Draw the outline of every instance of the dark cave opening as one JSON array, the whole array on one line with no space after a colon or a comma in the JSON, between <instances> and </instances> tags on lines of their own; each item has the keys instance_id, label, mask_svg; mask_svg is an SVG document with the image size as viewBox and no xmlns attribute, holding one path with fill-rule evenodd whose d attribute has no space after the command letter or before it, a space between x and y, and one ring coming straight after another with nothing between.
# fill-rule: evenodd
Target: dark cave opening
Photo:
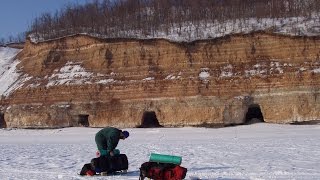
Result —
<instances>
[{"instance_id":1,"label":"dark cave opening","mask_svg":"<svg viewBox=\"0 0 320 180\"><path fill-rule=\"evenodd\" d=\"M257 104L254 104L250 105L247 112L245 117L244 124L251 124L264 122L264 118L262 113L261 110L260 106Z\"/></svg>"},{"instance_id":2,"label":"dark cave opening","mask_svg":"<svg viewBox=\"0 0 320 180\"><path fill-rule=\"evenodd\" d=\"M161 126L158 120L155 112L153 111L145 111L143 114L141 122L141 125L137 127L144 128L151 128L164 127L162 126Z\"/></svg>"},{"instance_id":3,"label":"dark cave opening","mask_svg":"<svg viewBox=\"0 0 320 180\"><path fill-rule=\"evenodd\" d=\"M82 114L78 116L78 125L81 126L85 127L89 127L89 115L85 114Z\"/></svg>"},{"instance_id":4,"label":"dark cave opening","mask_svg":"<svg viewBox=\"0 0 320 180\"><path fill-rule=\"evenodd\" d=\"M6 122L4 118L4 114L2 113L0 113L0 128L6 128L7 127Z\"/></svg>"}]
</instances>

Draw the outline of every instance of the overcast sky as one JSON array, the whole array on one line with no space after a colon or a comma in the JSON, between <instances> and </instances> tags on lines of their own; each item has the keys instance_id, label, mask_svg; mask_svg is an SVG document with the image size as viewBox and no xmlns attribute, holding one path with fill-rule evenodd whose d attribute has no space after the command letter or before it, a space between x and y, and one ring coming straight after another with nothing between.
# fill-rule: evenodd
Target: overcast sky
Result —
<instances>
[{"instance_id":1,"label":"overcast sky","mask_svg":"<svg viewBox=\"0 0 320 180\"><path fill-rule=\"evenodd\" d=\"M52 13L63 8L66 4L71 3L76 3L83 4L87 2L91 2L91 0L0 0L0 38L6 38L6 39L10 36L15 36L28 30L28 28L33 20L33 19L46 12L50 12Z\"/></svg>"}]
</instances>

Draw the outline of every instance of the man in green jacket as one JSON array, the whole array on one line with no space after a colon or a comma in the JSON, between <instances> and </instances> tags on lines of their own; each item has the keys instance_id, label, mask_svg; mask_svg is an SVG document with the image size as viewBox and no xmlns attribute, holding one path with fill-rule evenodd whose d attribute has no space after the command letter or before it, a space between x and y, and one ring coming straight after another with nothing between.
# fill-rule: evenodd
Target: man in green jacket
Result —
<instances>
[{"instance_id":1,"label":"man in green jacket","mask_svg":"<svg viewBox=\"0 0 320 180\"><path fill-rule=\"evenodd\" d=\"M124 139L123 140L129 137L129 132L127 131L123 131L119 129L112 127L107 127L100 130L100 131L96 133L95 137L95 141L98 149L97 156L101 156L108 155L113 156L117 153L114 151L120 139Z\"/></svg>"}]
</instances>

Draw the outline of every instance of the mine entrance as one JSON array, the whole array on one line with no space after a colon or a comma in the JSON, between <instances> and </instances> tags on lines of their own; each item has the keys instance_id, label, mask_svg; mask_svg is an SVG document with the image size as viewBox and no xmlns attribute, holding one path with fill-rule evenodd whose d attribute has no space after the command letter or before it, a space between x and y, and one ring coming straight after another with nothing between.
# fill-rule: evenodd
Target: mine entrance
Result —
<instances>
[{"instance_id":1,"label":"mine entrance","mask_svg":"<svg viewBox=\"0 0 320 180\"><path fill-rule=\"evenodd\" d=\"M147 128L162 127L159 122L156 116L156 113L153 111L148 111L144 112L141 122L141 125L139 127L143 128Z\"/></svg>"},{"instance_id":2,"label":"mine entrance","mask_svg":"<svg viewBox=\"0 0 320 180\"><path fill-rule=\"evenodd\" d=\"M246 124L250 124L264 122L263 114L262 113L259 105L257 104L252 104L254 105L250 105L246 114L245 120L244 123Z\"/></svg>"},{"instance_id":3,"label":"mine entrance","mask_svg":"<svg viewBox=\"0 0 320 180\"><path fill-rule=\"evenodd\" d=\"M6 128L6 123L4 118L4 114L2 113L0 113L0 128Z\"/></svg>"},{"instance_id":4,"label":"mine entrance","mask_svg":"<svg viewBox=\"0 0 320 180\"><path fill-rule=\"evenodd\" d=\"M88 127L89 125L89 117L88 119L89 115L83 114L82 114L78 116L78 124L79 126Z\"/></svg>"}]
</instances>

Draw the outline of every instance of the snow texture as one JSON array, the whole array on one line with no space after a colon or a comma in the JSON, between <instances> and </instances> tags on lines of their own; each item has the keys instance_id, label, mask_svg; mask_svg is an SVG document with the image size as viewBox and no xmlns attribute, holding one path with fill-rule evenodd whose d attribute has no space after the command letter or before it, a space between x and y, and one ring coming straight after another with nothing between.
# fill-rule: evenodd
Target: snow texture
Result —
<instances>
[{"instance_id":1,"label":"snow texture","mask_svg":"<svg viewBox=\"0 0 320 180\"><path fill-rule=\"evenodd\" d=\"M186 179L194 180L198 179L207 180L217 179L222 180L239 180L292 179L320 179L320 125L280 125L260 123L257 124L216 129L206 128L195 128L187 127L183 128L133 129L127 129L130 133L130 137L124 141L120 140L118 147L122 153L127 154L129 162L129 174L105 177L97 176L89 179L100 179L134 180L138 179L140 165L144 162L148 161L151 153L155 153L182 156L182 166L188 169ZM66 180L73 179L88 179L77 175L85 163L89 163L91 159L95 157L96 146L94 140L94 135L101 128L65 128L61 129L41 130L9 129L0 129L0 176L2 180L29 179L62 179Z\"/></svg>"},{"instance_id":2,"label":"snow texture","mask_svg":"<svg viewBox=\"0 0 320 180\"><path fill-rule=\"evenodd\" d=\"M16 67L19 63L21 61L15 60L14 59L15 57L21 50L5 47L0 47L0 95L2 95L6 96L6 95L10 94L10 91L18 87L19 82L25 80L23 79L18 80L21 74L17 71Z\"/></svg>"},{"instance_id":3,"label":"snow texture","mask_svg":"<svg viewBox=\"0 0 320 180\"><path fill-rule=\"evenodd\" d=\"M48 78L49 80L48 84L46 86L48 87L58 85L74 85L79 84L77 85L88 83L90 83L90 77L92 77L93 73L88 72L79 64L71 62L67 62L66 65L61 68L59 69L61 70L55 70L55 73L53 74ZM99 82L99 83L103 83L104 81L103 82Z\"/></svg>"},{"instance_id":4,"label":"snow texture","mask_svg":"<svg viewBox=\"0 0 320 180\"><path fill-rule=\"evenodd\" d=\"M204 80L205 79L209 78L210 76L211 75L207 72L200 72L199 77L199 78Z\"/></svg>"}]
</instances>

